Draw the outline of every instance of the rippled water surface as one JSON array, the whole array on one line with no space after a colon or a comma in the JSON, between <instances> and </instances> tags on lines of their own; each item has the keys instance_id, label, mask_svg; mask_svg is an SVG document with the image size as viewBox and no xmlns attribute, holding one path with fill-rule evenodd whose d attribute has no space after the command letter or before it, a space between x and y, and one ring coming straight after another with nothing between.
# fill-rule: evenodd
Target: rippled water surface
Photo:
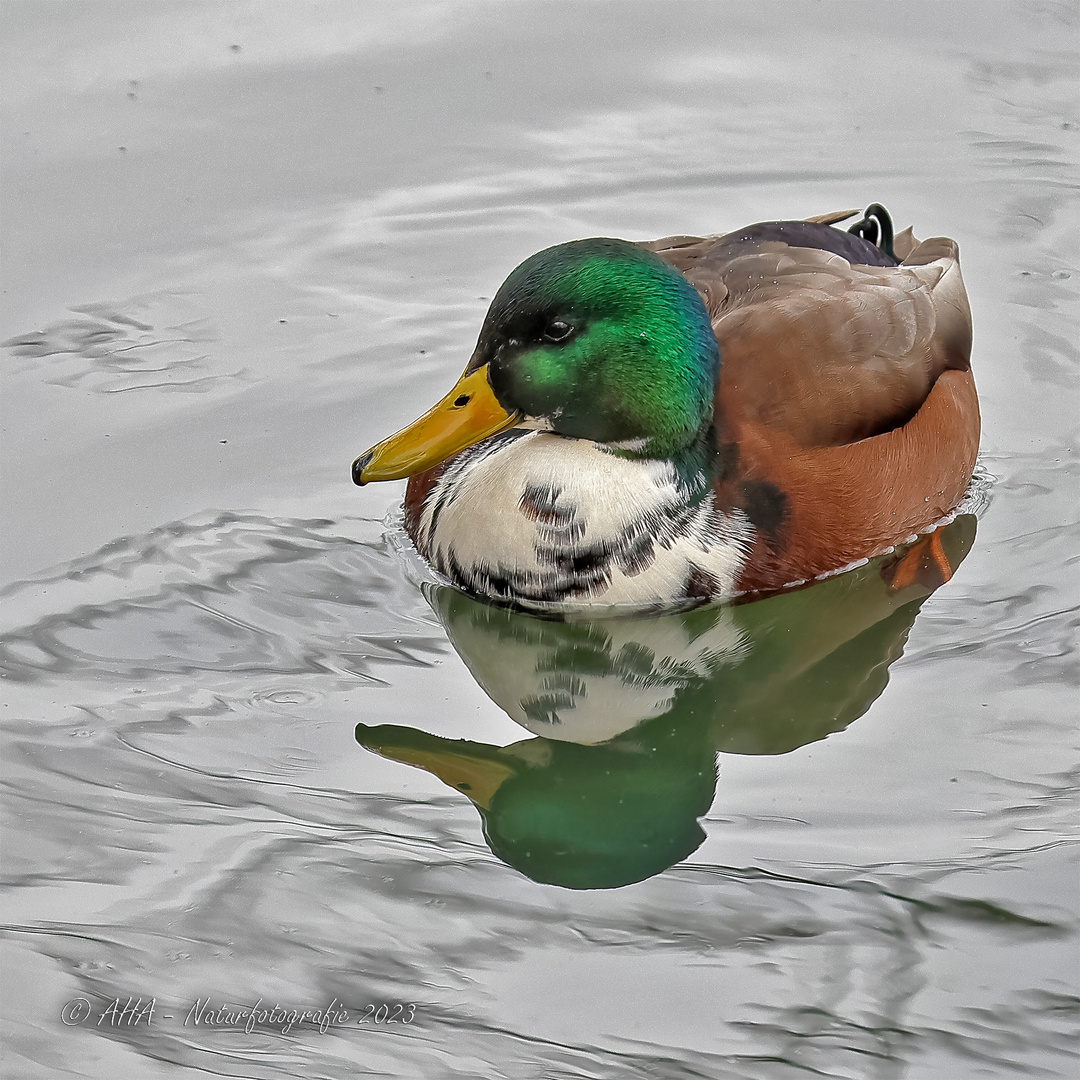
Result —
<instances>
[{"instance_id":1,"label":"rippled water surface","mask_svg":"<svg viewBox=\"0 0 1080 1080\"><path fill-rule=\"evenodd\" d=\"M4 4L4 488L5 1077L217 1076L891 1078L1076 1076L1076 822L1077 178L1076 6L1065 3L599 4L89 3ZM979 502L940 538L956 576L938 589L925 549L760 604L627 622L570 626L506 614L425 583L389 518L402 486L352 487L351 458L441 396L462 368L494 288L532 250L579 236L659 237L859 206L883 201L903 227L958 238L974 313L986 480ZM206 1020L208 1006L338 1007L325 1028Z\"/></svg>"}]
</instances>

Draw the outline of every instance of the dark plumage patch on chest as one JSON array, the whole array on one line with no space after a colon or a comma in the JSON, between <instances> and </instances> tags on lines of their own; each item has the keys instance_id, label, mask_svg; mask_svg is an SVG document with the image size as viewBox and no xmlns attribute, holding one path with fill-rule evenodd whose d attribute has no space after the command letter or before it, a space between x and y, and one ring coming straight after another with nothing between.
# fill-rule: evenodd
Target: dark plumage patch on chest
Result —
<instances>
[{"instance_id":1,"label":"dark plumage patch on chest","mask_svg":"<svg viewBox=\"0 0 1080 1080\"><path fill-rule=\"evenodd\" d=\"M565 543L577 541L585 534L585 523L579 519L574 507L557 505L563 489L554 482L527 484L519 501L519 509L526 518L537 522L538 539L550 543Z\"/></svg>"},{"instance_id":2,"label":"dark plumage patch on chest","mask_svg":"<svg viewBox=\"0 0 1080 1080\"><path fill-rule=\"evenodd\" d=\"M452 547L438 554L436 567L462 588L489 598L512 603L516 601L551 603L602 592L610 580L610 561L599 557L596 552L588 551L573 558L569 568L563 560L553 560L536 572L499 564L463 565Z\"/></svg>"},{"instance_id":3,"label":"dark plumage patch on chest","mask_svg":"<svg viewBox=\"0 0 1080 1080\"><path fill-rule=\"evenodd\" d=\"M563 523L572 516L572 511L558 509L557 504L558 498L563 493L560 485L550 482L548 483L533 483L527 484L519 501L519 508L524 515L532 520L555 524Z\"/></svg>"},{"instance_id":4,"label":"dark plumage patch on chest","mask_svg":"<svg viewBox=\"0 0 1080 1080\"><path fill-rule=\"evenodd\" d=\"M741 500L744 511L755 528L764 533L775 544L778 540L788 513L788 498L786 493L768 481L751 480L743 482L740 486Z\"/></svg>"},{"instance_id":5,"label":"dark plumage patch on chest","mask_svg":"<svg viewBox=\"0 0 1080 1080\"><path fill-rule=\"evenodd\" d=\"M719 596L723 592L721 582L709 571L696 565L691 568L685 587L685 594L688 599L701 600L709 600Z\"/></svg>"},{"instance_id":6,"label":"dark plumage patch on chest","mask_svg":"<svg viewBox=\"0 0 1080 1080\"><path fill-rule=\"evenodd\" d=\"M539 530L534 550L538 565L552 568L560 579L587 584L588 588L605 587L610 582L612 571L617 569L630 578L649 568L655 560L657 538L650 533L650 523L643 517L613 536L584 545L568 546L562 542L563 536L546 536L546 530ZM585 525L575 518L566 526L566 530L580 529L571 539L578 540L584 535Z\"/></svg>"}]
</instances>

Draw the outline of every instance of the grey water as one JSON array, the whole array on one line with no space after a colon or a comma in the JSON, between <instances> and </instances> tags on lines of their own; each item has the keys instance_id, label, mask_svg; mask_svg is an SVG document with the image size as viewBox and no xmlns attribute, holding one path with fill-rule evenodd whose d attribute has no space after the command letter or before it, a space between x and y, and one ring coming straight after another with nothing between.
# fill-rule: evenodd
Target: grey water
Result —
<instances>
[{"instance_id":1,"label":"grey water","mask_svg":"<svg viewBox=\"0 0 1080 1080\"><path fill-rule=\"evenodd\" d=\"M1077 666L1078 12L1072 3L412 3L9 0L3 7L3 556L3 1076L36 1078L311 1077L895 1078L1070 1077L1077 1073ZM646 239L863 206L877 200L918 234L956 237L975 317L974 367L983 410L981 497L943 536L955 576L922 587L889 561L761 604L580 629L502 614L425 583L393 521L403 485L352 486L351 459L434 403L462 371L492 292L523 257L547 245L594 234ZM333 1020L247 1024L238 1009L333 1010ZM556 837L543 852L515 841L512 822L546 816Z\"/></svg>"}]
</instances>

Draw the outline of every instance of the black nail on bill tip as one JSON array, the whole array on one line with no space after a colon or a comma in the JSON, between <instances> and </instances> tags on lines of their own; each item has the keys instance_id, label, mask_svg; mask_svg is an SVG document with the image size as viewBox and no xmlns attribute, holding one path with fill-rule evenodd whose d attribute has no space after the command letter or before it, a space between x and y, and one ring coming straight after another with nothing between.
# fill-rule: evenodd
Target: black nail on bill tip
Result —
<instances>
[{"instance_id":1,"label":"black nail on bill tip","mask_svg":"<svg viewBox=\"0 0 1080 1080\"><path fill-rule=\"evenodd\" d=\"M352 478L354 483L359 486L363 486L366 482L362 477L362 473L373 458L373 452L368 452L355 460L352 466Z\"/></svg>"}]
</instances>

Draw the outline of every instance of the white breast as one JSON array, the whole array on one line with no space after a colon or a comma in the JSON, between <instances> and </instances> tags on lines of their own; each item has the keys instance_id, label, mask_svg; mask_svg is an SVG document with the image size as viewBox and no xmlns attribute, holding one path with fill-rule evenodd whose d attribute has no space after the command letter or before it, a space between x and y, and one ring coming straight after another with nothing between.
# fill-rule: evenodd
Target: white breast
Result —
<instances>
[{"instance_id":1,"label":"white breast","mask_svg":"<svg viewBox=\"0 0 1080 1080\"><path fill-rule=\"evenodd\" d=\"M681 486L671 462L634 460L612 454L592 442L535 431L525 433L515 430L486 441L454 462L435 485L423 509L418 547L435 568L468 591L542 610L571 610L612 605L643 607L669 604L685 599L689 579L708 583L711 596L731 595L739 568L745 559L752 530L744 515L721 515L715 508L711 491L696 494Z\"/></svg>"}]
</instances>

